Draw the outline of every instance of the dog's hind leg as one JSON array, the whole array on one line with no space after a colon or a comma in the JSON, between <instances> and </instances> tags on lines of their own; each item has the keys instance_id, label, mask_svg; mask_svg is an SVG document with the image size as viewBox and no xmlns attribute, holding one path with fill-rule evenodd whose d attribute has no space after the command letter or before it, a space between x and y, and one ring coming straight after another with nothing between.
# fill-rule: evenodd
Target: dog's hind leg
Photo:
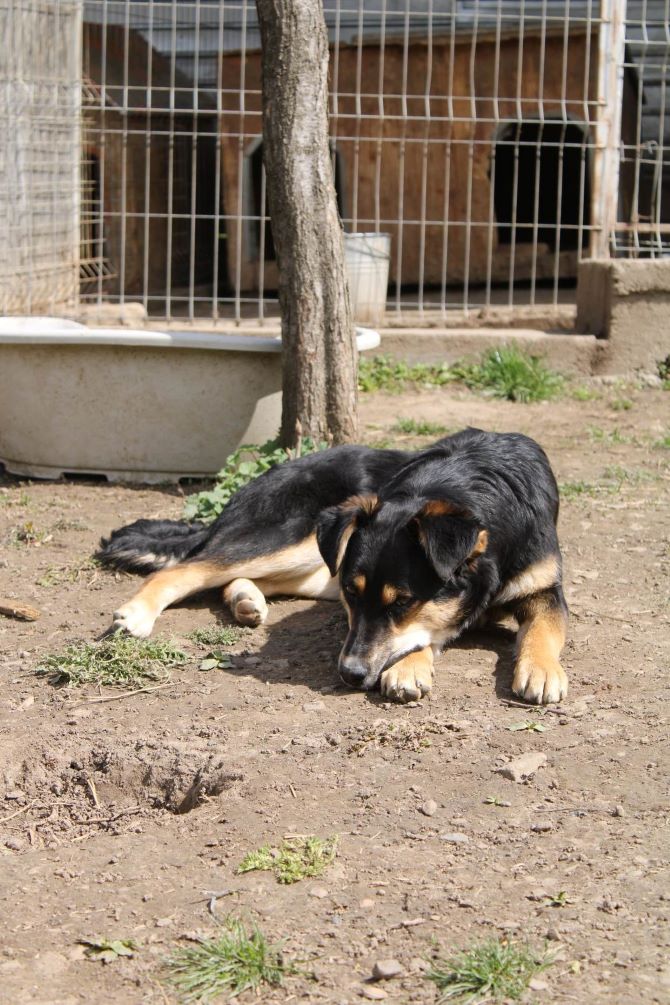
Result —
<instances>
[{"instance_id":1,"label":"dog's hind leg","mask_svg":"<svg viewBox=\"0 0 670 1005\"><path fill-rule=\"evenodd\" d=\"M223 600L230 608L232 615L239 624L255 627L264 622L267 618L268 608L264 595L255 583L248 579L238 578L229 583L223 590Z\"/></svg>"},{"instance_id":2,"label":"dog's hind leg","mask_svg":"<svg viewBox=\"0 0 670 1005\"><path fill-rule=\"evenodd\" d=\"M219 563L199 561L183 563L171 568L159 571L150 577L135 596L114 613L111 631L123 631L137 638L146 638L150 636L156 619L166 607L197 592L222 585L231 578L229 568Z\"/></svg>"}]
</instances>

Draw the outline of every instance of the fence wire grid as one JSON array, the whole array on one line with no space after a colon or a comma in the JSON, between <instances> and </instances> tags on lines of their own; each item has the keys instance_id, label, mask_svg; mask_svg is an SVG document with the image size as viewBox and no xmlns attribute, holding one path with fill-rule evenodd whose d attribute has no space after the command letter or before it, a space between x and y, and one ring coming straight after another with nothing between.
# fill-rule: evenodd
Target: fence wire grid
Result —
<instances>
[{"instance_id":1,"label":"fence wire grid","mask_svg":"<svg viewBox=\"0 0 670 1005\"><path fill-rule=\"evenodd\" d=\"M330 139L338 201L345 231L391 234L391 254L387 317L392 322L424 316L446 319L458 311L485 314L492 308L572 303L579 259L611 255L654 256L670 254L670 111L666 99L670 50L670 0L519 0L323 0L330 48ZM277 315L277 269L268 212L262 154L260 38L253 0L84 0L76 42L81 52L79 117L80 175L78 182L80 300L91 303L140 301L151 317L165 320L262 321ZM9 0L13 8L73 7L73 3ZM13 73L34 73L25 63Z\"/></svg>"}]
</instances>

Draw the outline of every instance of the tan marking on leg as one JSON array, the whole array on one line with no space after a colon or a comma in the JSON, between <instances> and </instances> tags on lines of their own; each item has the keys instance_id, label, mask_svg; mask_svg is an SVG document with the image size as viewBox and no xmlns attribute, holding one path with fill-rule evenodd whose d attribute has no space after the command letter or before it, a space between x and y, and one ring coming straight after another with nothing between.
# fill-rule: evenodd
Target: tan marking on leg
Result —
<instances>
[{"instance_id":1,"label":"tan marking on leg","mask_svg":"<svg viewBox=\"0 0 670 1005\"><path fill-rule=\"evenodd\" d=\"M552 555L532 564L516 576L505 583L502 589L493 600L495 604L506 603L512 600L532 595L555 585L559 582L559 562L557 556Z\"/></svg>"},{"instance_id":2,"label":"tan marking on leg","mask_svg":"<svg viewBox=\"0 0 670 1005\"><path fill-rule=\"evenodd\" d=\"M159 614L168 606L191 595L210 588L222 586L240 578L269 581L276 584L291 579L299 580L310 576L322 569L327 571L318 549L315 534L297 544L277 552L226 565L223 561L214 560L186 562L156 573L147 580L137 594L114 614L113 627L138 637L148 637ZM275 588L274 592L285 592Z\"/></svg>"},{"instance_id":3,"label":"tan marking on leg","mask_svg":"<svg viewBox=\"0 0 670 1005\"><path fill-rule=\"evenodd\" d=\"M512 688L515 694L529 702L537 704L556 703L566 696L568 689L567 676L559 661L566 635L566 617L562 608L550 604L545 597L532 598L527 602L517 638L517 653Z\"/></svg>"},{"instance_id":4,"label":"tan marking on leg","mask_svg":"<svg viewBox=\"0 0 670 1005\"><path fill-rule=\"evenodd\" d=\"M433 651L428 647L418 652L412 653L382 673L380 680L380 688L382 695L399 702L406 702L420 699L431 691L433 680Z\"/></svg>"},{"instance_id":5,"label":"tan marking on leg","mask_svg":"<svg viewBox=\"0 0 670 1005\"><path fill-rule=\"evenodd\" d=\"M268 613L268 609L263 592L259 589L257 584L248 579L239 578L228 584L223 591L224 602L228 604L233 616L238 623L252 627L256 627L265 621Z\"/></svg>"},{"instance_id":6,"label":"tan marking on leg","mask_svg":"<svg viewBox=\"0 0 670 1005\"><path fill-rule=\"evenodd\" d=\"M150 635L156 619L166 607L190 595L215 586L220 586L228 577L224 566L213 562L184 563L158 572L149 577L135 596L114 613L113 627L139 638L145 638Z\"/></svg>"}]
</instances>

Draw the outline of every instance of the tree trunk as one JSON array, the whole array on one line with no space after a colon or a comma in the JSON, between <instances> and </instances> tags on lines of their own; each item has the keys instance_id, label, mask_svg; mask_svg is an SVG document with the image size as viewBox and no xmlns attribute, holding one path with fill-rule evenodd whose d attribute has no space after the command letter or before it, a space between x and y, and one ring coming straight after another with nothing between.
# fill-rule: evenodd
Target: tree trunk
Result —
<instances>
[{"instance_id":1,"label":"tree trunk","mask_svg":"<svg viewBox=\"0 0 670 1005\"><path fill-rule=\"evenodd\" d=\"M299 433L339 443L357 438L357 356L344 263L343 239L337 206L328 133L328 41L321 0L256 0L262 40L263 112L263 146L271 222L278 266L283 348L283 401L281 441L284 446L295 446Z\"/></svg>"}]
</instances>

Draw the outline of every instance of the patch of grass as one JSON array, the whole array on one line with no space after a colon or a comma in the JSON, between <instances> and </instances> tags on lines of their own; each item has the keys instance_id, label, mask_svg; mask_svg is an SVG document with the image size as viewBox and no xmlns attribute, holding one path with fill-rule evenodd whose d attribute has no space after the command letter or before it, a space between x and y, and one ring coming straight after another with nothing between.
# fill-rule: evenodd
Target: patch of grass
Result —
<instances>
[{"instance_id":1,"label":"patch of grass","mask_svg":"<svg viewBox=\"0 0 670 1005\"><path fill-rule=\"evenodd\" d=\"M36 669L38 675L48 677L50 683L57 686L77 687L89 684L132 688L139 687L151 681L166 681L171 668L185 663L188 657L171 642L148 640L139 640L123 634L116 634L96 644L84 643L70 645L63 653L46 656Z\"/></svg>"},{"instance_id":2,"label":"patch of grass","mask_svg":"<svg viewBox=\"0 0 670 1005\"><path fill-rule=\"evenodd\" d=\"M8 542L11 547L38 547L52 540L53 536L48 530L39 530L32 521L28 521L13 528L9 534Z\"/></svg>"},{"instance_id":3,"label":"patch of grass","mask_svg":"<svg viewBox=\"0 0 670 1005\"><path fill-rule=\"evenodd\" d=\"M563 390L565 382L563 377L546 366L540 357L527 355L516 347L511 345L489 350L479 363L467 363L455 364L452 368L452 373L470 389L489 394L494 397L524 403L548 400L555 397Z\"/></svg>"},{"instance_id":4,"label":"patch of grass","mask_svg":"<svg viewBox=\"0 0 670 1005\"><path fill-rule=\"evenodd\" d=\"M653 447L659 449L670 449L670 433L667 434L658 439L653 443Z\"/></svg>"},{"instance_id":5,"label":"patch of grass","mask_svg":"<svg viewBox=\"0 0 670 1005\"><path fill-rule=\"evenodd\" d=\"M659 376L662 382L662 386L664 390L670 390L670 354L658 362L657 367L658 376Z\"/></svg>"},{"instance_id":6,"label":"patch of grass","mask_svg":"<svg viewBox=\"0 0 670 1005\"><path fill-rule=\"evenodd\" d=\"M391 428L391 432L394 432L406 435L425 436L438 436L446 434L449 430L445 426L424 420L418 420L411 418L404 418L398 420Z\"/></svg>"},{"instance_id":7,"label":"patch of grass","mask_svg":"<svg viewBox=\"0 0 670 1005\"><path fill-rule=\"evenodd\" d=\"M86 585L90 586L96 579L103 566L93 557L87 556L80 561L65 566L50 565L41 577L36 581L38 586L49 588L68 583L73 584L86 580Z\"/></svg>"},{"instance_id":8,"label":"patch of grass","mask_svg":"<svg viewBox=\"0 0 670 1005\"><path fill-rule=\"evenodd\" d=\"M258 991L263 985L280 986L285 976L296 972L296 968L284 960L280 946L269 944L261 930L255 925L247 931L240 920L229 917L223 922L221 935L214 939L202 940L198 945L177 950L166 962L167 981L174 987L184 1005L202 1002L208 1003L225 994L230 1000L249 990Z\"/></svg>"},{"instance_id":9,"label":"patch of grass","mask_svg":"<svg viewBox=\"0 0 670 1005\"><path fill-rule=\"evenodd\" d=\"M612 400L609 404L611 409L615 411L627 411L633 408L633 402L629 399L625 398L617 398Z\"/></svg>"},{"instance_id":10,"label":"patch of grass","mask_svg":"<svg viewBox=\"0 0 670 1005\"><path fill-rule=\"evenodd\" d=\"M9 507L10 506L15 506L26 507L30 506L31 502L30 498L27 492L23 491L18 492L18 494L9 489L4 488L0 490L0 505Z\"/></svg>"},{"instance_id":11,"label":"patch of grass","mask_svg":"<svg viewBox=\"0 0 670 1005\"><path fill-rule=\"evenodd\" d=\"M198 645L205 648L210 647L227 646L232 645L239 641L244 635L250 634L249 629L236 626L215 625L209 627L194 629L187 637Z\"/></svg>"},{"instance_id":12,"label":"patch of grass","mask_svg":"<svg viewBox=\"0 0 670 1005\"><path fill-rule=\"evenodd\" d=\"M599 391L594 388L582 385L571 388L569 393L572 398L578 401L589 401L597 399L600 396Z\"/></svg>"},{"instance_id":13,"label":"patch of grass","mask_svg":"<svg viewBox=\"0 0 670 1005\"><path fill-rule=\"evenodd\" d=\"M369 726L355 731L355 739L348 749L348 753L363 756L367 750L382 747L387 747L400 750L419 751L431 747L433 742L431 735L441 735L445 730L439 723L428 720L420 721L396 721L378 720Z\"/></svg>"},{"instance_id":14,"label":"patch of grass","mask_svg":"<svg viewBox=\"0 0 670 1005\"><path fill-rule=\"evenodd\" d=\"M337 835L323 839L313 836L297 836L285 839L276 850L267 845L246 855L238 867L237 873L244 873L252 871L273 871L279 883L290 884L303 879L320 876L335 858L337 849Z\"/></svg>"},{"instance_id":15,"label":"patch of grass","mask_svg":"<svg viewBox=\"0 0 670 1005\"><path fill-rule=\"evenodd\" d=\"M326 442L317 442L308 437L304 437L299 452L280 447L277 440L271 440L261 445L242 445L226 459L225 465L217 475L214 486L210 489L189 496L186 500L184 508L184 519L189 520L199 520L210 522L218 516L235 493L246 484L273 467L297 456L301 456L327 448Z\"/></svg>"},{"instance_id":16,"label":"patch of grass","mask_svg":"<svg viewBox=\"0 0 670 1005\"><path fill-rule=\"evenodd\" d=\"M599 494L599 488L596 484L583 481L584 480L578 480L574 481L567 481L559 484L559 489L560 495L563 500L570 501L583 497L593 497Z\"/></svg>"},{"instance_id":17,"label":"patch of grass","mask_svg":"<svg viewBox=\"0 0 670 1005\"><path fill-rule=\"evenodd\" d=\"M587 431L590 441L595 443L618 444L628 444L633 442L632 438L623 434L617 427L610 431L594 426L588 426Z\"/></svg>"},{"instance_id":18,"label":"patch of grass","mask_svg":"<svg viewBox=\"0 0 670 1005\"><path fill-rule=\"evenodd\" d=\"M532 977L547 968L553 961L546 953L539 955L526 947L507 942L491 939L449 958L436 960L425 976L436 985L440 996L438 1002L456 1001L468 1005L485 1002L519 1000L524 994Z\"/></svg>"},{"instance_id":19,"label":"patch of grass","mask_svg":"<svg viewBox=\"0 0 670 1005\"><path fill-rule=\"evenodd\" d=\"M440 386L456 380L448 364L419 364L411 365L404 361L397 361L388 356L379 355L371 358L362 358L359 362L358 384L360 392L384 391L396 393L402 391L405 386L412 383L423 387Z\"/></svg>"}]
</instances>

